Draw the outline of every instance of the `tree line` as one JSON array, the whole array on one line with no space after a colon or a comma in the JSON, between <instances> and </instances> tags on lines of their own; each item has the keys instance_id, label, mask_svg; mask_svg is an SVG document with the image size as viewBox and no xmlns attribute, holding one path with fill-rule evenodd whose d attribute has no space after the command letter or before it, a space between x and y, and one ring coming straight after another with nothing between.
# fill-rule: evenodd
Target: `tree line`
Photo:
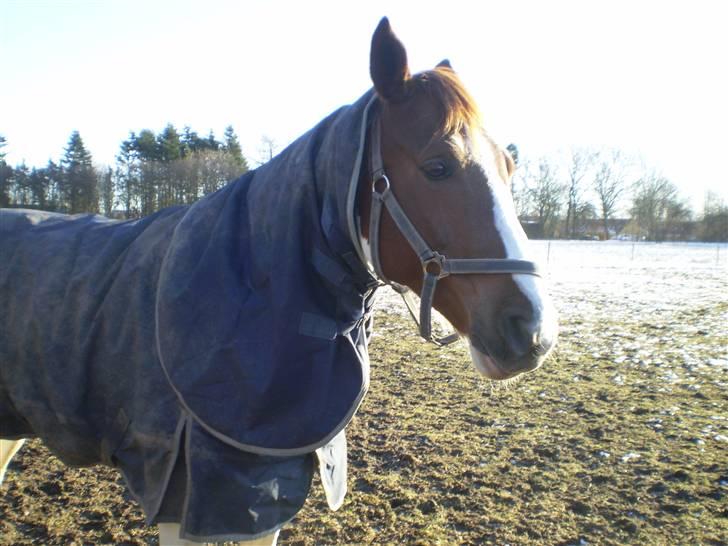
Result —
<instances>
[{"instance_id":1,"label":"tree line","mask_svg":"<svg viewBox=\"0 0 728 546\"><path fill-rule=\"evenodd\" d=\"M706 193L702 215L695 215L674 183L657 172L646 167L620 150L573 149L564 158L543 157L536 160L520 159L516 147L508 147L520 164L510 185L519 217L530 236L540 238L596 239L625 238L635 240L665 241L672 240L693 240L717 242L728 242L728 203L715 193Z\"/></svg>"},{"instance_id":2,"label":"tree line","mask_svg":"<svg viewBox=\"0 0 728 546\"><path fill-rule=\"evenodd\" d=\"M3 149L8 142L0 134L0 207L26 207L72 214L81 212L102 213L108 216L124 218L138 218L175 204L192 204L204 195L215 191L248 170L248 164L233 128L227 127L222 141L217 140L212 131L204 138L187 126L181 133L171 123L158 133L146 129L137 133L133 132L121 143L115 165L102 167L95 166L91 155L86 148L78 131L73 132L59 162L50 161L44 168L29 168L24 164L12 167L6 163Z\"/></svg>"},{"instance_id":3,"label":"tree line","mask_svg":"<svg viewBox=\"0 0 728 546\"><path fill-rule=\"evenodd\" d=\"M227 127L221 141L211 132L204 138L187 126L180 133L171 123L158 133L146 129L130 135L121 143L114 167L96 167L78 131L73 131L59 163L49 161L46 167L30 169L23 164L13 167L7 164L3 150L7 140L0 134L0 207L23 207L70 213L99 212L112 217L137 218L174 204L189 204L218 189L249 169L233 127ZM514 145L508 148L519 165L511 185L516 210L530 237L545 238L626 238L657 241L678 240L728 241L728 204L715 194L707 193L702 214L697 218L673 182L617 150L573 149L560 162L554 158L522 159ZM266 160L273 156L274 142L264 138Z\"/></svg>"}]
</instances>

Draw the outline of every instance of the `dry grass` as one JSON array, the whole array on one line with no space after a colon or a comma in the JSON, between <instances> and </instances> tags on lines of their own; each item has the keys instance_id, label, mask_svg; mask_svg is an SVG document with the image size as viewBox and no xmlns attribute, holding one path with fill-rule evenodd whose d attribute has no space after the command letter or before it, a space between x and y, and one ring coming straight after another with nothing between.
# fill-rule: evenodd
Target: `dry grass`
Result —
<instances>
[{"instance_id":1,"label":"dry grass","mask_svg":"<svg viewBox=\"0 0 728 546\"><path fill-rule=\"evenodd\" d=\"M462 345L440 350L420 341L402 315L381 312L372 346L372 389L348 430L350 451L349 494L343 507L336 513L328 511L317 479L313 494L294 522L282 532L280 543L295 545L348 544L553 544L649 545L684 544L722 545L728 543L728 424L726 408L726 367L714 359L725 353L728 339L714 329L728 314L725 302L642 321L586 323L576 316L564 317L560 348L550 363L511 386L495 386L477 376ZM141 512L125 498L116 472L106 469L67 470L37 443L30 444L15 461L0 494L0 544L155 544L155 532L144 527Z\"/></svg>"}]
</instances>

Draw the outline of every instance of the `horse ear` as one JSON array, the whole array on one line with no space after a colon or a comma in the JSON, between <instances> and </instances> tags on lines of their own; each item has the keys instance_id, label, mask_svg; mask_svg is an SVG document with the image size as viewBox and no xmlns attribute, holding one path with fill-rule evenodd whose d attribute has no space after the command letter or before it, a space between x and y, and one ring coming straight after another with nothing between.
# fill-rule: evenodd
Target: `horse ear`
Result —
<instances>
[{"instance_id":1,"label":"horse ear","mask_svg":"<svg viewBox=\"0 0 728 546\"><path fill-rule=\"evenodd\" d=\"M436 66L436 68L447 68L451 70L453 70L452 66L449 60L450 59L444 59L441 61Z\"/></svg>"},{"instance_id":2,"label":"horse ear","mask_svg":"<svg viewBox=\"0 0 728 546\"><path fill-rule=\"evenodd\" d=\"M407 61L407 57L405 48L393 32L388 19L383 17L373 35L370 56L370 74L378 95L385 100L394 102L406 98L406 83L410 77Z\"/></svg>"},{"instance_id":3,"label":"horse ear","mask_svg":"<svg viewBox=\"0 0 728 546\"><path fill-rule=\"evenodd\" d=\"M506 149L502 151L506 165L506 167L509 178L513 176L517 166L512 156Z\"/></svg>"},{"instance_id":4,"label":"horse ear","mask_svg":"<svg viewBox=\"0 0 728 546\"><path fill-rule=\"evenodd\" d=\"M507 170L509 177L512 177L518 165L519 161L519 155L517 146L512 143L507 146L505 150L502 150L505 159Z\"/></svg>"},{"instance_id":5,"label":"horse ear","mask_svg":"<svg viewBox=\"0 0 728 546\"><path fill-rule=\"evenodd\" d=\"M511 159L513 163L516 168L519 164L519 151L515 143L511 143L506 146L506 150Z\"/></svg>"}]
</instances>

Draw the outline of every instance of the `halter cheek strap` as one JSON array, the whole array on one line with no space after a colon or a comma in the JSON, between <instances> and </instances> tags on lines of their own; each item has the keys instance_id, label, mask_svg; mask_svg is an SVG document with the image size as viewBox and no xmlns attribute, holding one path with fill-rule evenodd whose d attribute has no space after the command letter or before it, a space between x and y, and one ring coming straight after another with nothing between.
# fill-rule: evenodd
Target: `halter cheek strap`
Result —
<instances>
[{"instance_id":1,"label":"halter cheek strap","mask_svg":"<svg viewBox=\"0 0 728 546\"><path fill-rule=\"evenodd\" d=\"M419 328L421 337L438 345L446 345L457 340L459 336L456 332L443 337L432 336L431 313L438 280L453 274L526 274L540 276L537 266L534 262L516 259L449 259L439 252L432 250L409 219L393 193L390 182L384 170L381 152L381 125L377 116L373 122L371 134L370 158L372 182L372 201L370 215L369 236L372 264L375 272L381 281L390 285L401 295L409 311ZM419 259L423 269L423 284L420 299L419 317L415 310L416 306L407 287L387 279L382 269L380 255L380 226L383 207L385 208Z\"/></svg>"}]
</instances>

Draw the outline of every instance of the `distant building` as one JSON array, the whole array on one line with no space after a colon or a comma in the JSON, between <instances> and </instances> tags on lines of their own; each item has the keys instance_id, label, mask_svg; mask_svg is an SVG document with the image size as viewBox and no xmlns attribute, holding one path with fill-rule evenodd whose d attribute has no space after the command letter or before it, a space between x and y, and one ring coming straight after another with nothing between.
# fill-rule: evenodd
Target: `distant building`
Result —
<instances>
[{"instance_id":1,"label":"distant building","mask_svg":"<svg viewBox=\"0 0 728 546\"><path fill-rule=\"evenodd\" d=\"M604 239L604 232L603 221L600 219L582 219L576 229L576 238L584 240L600 240ZM521 217L519 220L527 236L532 239L544 239L544 234L543 224L536 217ZM628 219L611 219L608 221L609 239L619 238L631 220ZM564 238L559 233L556 237Z\"/></svg>"},{"instance_id":2,"label":"distant building","mask_svg":"<svg viewBox=\"0 0 728 546\"><path fill-rule=\"evenodd\" d=\"M701 239L702 222L693 220L665 223L661 224L660 228L654 236L656 241L696 241ZM628 218L615 218L608 221L609 239L614 239L632 241L640 241L648 239L646 231L633 220ZM582 219L576 230L576 239L585 240L605 240L603 220L599 219ZM536 217L523 217L519 219L527 236L531 239L544 239L544 231L542 223ZM563 238L563 230L557 230L557 238Z\"/></svg>"}]
</instances>

